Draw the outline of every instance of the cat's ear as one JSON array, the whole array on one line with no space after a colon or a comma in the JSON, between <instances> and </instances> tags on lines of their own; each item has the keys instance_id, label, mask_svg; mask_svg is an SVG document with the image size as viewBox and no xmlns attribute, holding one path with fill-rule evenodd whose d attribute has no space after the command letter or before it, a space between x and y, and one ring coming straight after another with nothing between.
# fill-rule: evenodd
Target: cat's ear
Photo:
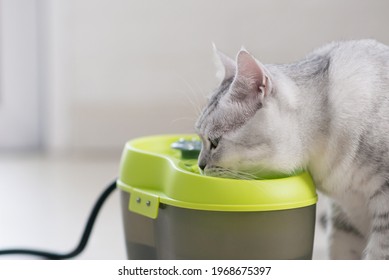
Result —
<instances>
[{"instance_id":1,"label":"cat's ear","mask_svg":"<svg viewBox=\"0 0 389 280\"><path fill-rule=\"evenodd\" d=\"M255 59L252 55L242 48L237 56L237 71L235 79L238 81L243 81L242 80L251 82L255 86L253 93L258 93L265 96L270 92L270 79L264 66Z\"/></svg>"},{"instance_id":2,"label":"cat's ear","mask_svg":"<svg viewBox=\"0 0 389 280\"><path fill-rule=\"evenodd\" d=\"M214 59L217 69L217 73L216 75L220 82L222 82L228 79L230 79L234 77L236 72L236 65L235 61L220 51L216 48L215 44L213 44L213 47Z\"/></svg>"}]
</instances>

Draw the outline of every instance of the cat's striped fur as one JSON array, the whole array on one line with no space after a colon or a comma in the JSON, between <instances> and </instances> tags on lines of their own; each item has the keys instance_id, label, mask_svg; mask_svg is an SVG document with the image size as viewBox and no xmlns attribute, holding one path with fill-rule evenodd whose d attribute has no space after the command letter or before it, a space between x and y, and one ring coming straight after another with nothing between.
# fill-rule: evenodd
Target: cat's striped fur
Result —
<instances>
[{"instance_id":1,"label":"cat's striped fur","mask_svg":"<svg viewBox=\"0 0 389 280\"><path fill-rule=\"evenodd\" d=\"M331 43L315 51L296 63L280 65L263 65L246 51L241 49L235 61L215 50L224 75L219 86L196 123L196 129L203 141L203 147L199 160L199 167L208 175L244 178L243 174L260 174L264 171L274 171L288 173L301 168L309 170L319 190L330 198L332 203L327 220L330 244L330 257L336 259L389 259L389 47L373 40L362 40Z\"/></svg>"}]
</instances>

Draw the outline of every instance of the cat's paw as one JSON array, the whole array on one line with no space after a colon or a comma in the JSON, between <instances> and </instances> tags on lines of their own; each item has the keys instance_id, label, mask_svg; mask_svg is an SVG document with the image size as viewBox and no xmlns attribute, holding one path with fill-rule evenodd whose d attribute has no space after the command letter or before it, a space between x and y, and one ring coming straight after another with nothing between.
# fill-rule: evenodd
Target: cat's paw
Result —
<instances>
[{"instance_id":1,"label":"cat's paw","mask_svg":"<svg viewBox=\"0 0 389 280\"><path fill-rule=\"evenodd\" d=\"M389 255L381 254L369 253L367 253L365 254L363 259L366 260L389 260Z\"/></svg>"},{"instance_id":2,"label":"cat's paw","mask_svg":"<svg viewBox=\"0 0 389 280\"><path fill-rule=\"evenodd\" d=\"M370 242L366 248L363 255L363 259L368 260L389 260L389 250L384 248L381 246L373 246L373 244L371 244L375 242Z\"/></svg>"}]
</instances>

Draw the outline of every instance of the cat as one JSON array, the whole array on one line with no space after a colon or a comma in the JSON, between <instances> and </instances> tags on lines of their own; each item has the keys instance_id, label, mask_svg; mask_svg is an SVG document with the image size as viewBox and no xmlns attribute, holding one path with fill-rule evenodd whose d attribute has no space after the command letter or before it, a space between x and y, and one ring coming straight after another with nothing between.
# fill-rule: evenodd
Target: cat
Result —
<instances>
[{"instance_id":1,"label":"cat","mask_svg":"<svg viewBox=\"0 0 389 280\"><path fill-rule=\"evenodd\" d=\"M212 176L244 178L252 178L252 174L260 174L264 171L277 172L288 174L304 169L309 171L318 190L330 198L331 202L327 221L329 233L329 258L334 259L389 259L389 47L374 40L357 40L330 43L312 52L300 61L288 64L262 64L242 47L235 60L214 48L218 66L219 86L209 99L195 125L195 129L204 144L197 164L204 174Z\"/></svg>"}]
</instances>

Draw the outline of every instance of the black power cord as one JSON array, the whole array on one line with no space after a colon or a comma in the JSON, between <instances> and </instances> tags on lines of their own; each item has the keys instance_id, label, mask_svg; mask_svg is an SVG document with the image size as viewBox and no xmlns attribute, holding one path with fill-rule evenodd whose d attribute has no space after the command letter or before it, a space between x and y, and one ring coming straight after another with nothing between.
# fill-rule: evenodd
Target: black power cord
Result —
<instances>
[{"instance_id":1,"label":"black power cord","mask_svg":"<svg viewBox=\"0 0 389 280\"><path fill-rule=\"evenodd\" d=\"M12 249L0 250L0 255L18 254L23 255L32 255L44 258L53 260L68 259L72 258L78 255L85 249L98 214L102 206L106 200L110 195L116 188L116 179L110 183L100 196L96 202L91 212L86 225L80 241L76 248L72 251L68 253L63 254L43 251L26 249Z\"/></svg>"}]
</instances>

